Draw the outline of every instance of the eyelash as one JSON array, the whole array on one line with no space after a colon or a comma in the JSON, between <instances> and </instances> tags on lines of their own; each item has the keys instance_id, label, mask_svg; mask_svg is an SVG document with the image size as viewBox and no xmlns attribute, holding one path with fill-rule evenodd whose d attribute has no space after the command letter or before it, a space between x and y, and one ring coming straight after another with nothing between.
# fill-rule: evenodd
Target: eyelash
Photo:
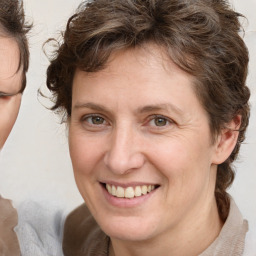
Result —
<instances>
[{"instance_id":1,"label":"eyelash","mask_svg":"<svg viewBox=\"0 0 256 256\"><path fill-rule=\"evenodd\" d=\"M0 99L3 99L4 100L9 98L11 96L1 95L0 94Z\"/></svg>"},{"instance_id":2,"label":"eyelash","mask_svg":"<svg viewBox=\"0 0 256 256\"><path fill-rule=\"evenodd\" d=\"M0 92L0 98L5 99L10 97L15 96L15 94L11 94L5 93Z\"/></svg>"}]
</instances>

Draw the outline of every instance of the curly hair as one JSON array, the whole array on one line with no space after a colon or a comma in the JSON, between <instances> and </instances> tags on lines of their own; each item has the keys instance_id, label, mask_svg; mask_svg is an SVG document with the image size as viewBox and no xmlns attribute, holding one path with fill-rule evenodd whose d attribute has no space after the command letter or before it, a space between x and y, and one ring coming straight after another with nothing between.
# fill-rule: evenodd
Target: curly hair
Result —
<instances>
[{"instance_id":1,"label":"curly hair","mask_svg":"<svg viewBox=\"0 0 256 256\"><path fill-rule=\"evenodd\" d=\"M47 71L47 86L53 92L54 104L51 110L62 111L64 120L68 119L71 115L72 91L72 84L74 75L77 68L88 72L96 72L104 68L110 55L116 51L130 48L141 47L150 42L163 47L166 51L166 55L180 68L193 76L196 81L194 85L196 94L209 117L209 124L214 142L217 134L237 115L241 115L242 119L237 143L230 157L223 163L218 165L215 192L220 217L225 220L229 211L229 197L226 190L233 182L234 174L232 163L237 157L240 146L244 139L249 117L249 108L248 101L251 93L246 85L248 62L248 51L245 44L240 35L242 30L239 18L244 16L235 12L225 0L96 0L82 3L75 14L69 19L63 36L63 40L55 50Z\"/></svg>"},{"instance_id":2,"label":"curly hair","mask_svg":"<svg viewBox=\"0 0 256 256\"><path fill-rule=\"evenodd\" d=\"M28 24L25 20L25 18L23 6L23 2L19 0L0 0L0 36L9 36L15 39L18 45L20 54L20 59L18 68L17 72L21 67L23 70L22 87L20 91L22 93L26 86L26 73L28 69L29 63L29 52L28 45L27 34L30 30L33 24Z\"/></svg>"}]
</instances>

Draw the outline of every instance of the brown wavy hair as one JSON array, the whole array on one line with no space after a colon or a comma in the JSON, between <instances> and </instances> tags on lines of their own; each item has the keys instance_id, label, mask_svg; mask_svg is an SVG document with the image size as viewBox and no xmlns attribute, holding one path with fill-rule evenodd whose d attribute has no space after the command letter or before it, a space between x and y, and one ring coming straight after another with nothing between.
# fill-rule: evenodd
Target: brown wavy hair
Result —
<instances>
[{"instance_id":1,"label":"brown wavy hair","mask_svg":"<svg viewBox=\"0 0 256 256\"><path fill-rule=\"evenodd\" d=\"M248 62L248 52L245 44L239 34L243 32L239 19L244 17L233 10L225 0L96 0L82 3L75 14L69 19L63 37L63 41L57 45L47 71L47 86L52 91L54 99L53 110L64 113L64 121L70 117L71 113L72 91L72 83L75 71L78 68L87 72L96 72L104 68L110 55L114 52L119 50L144 46L152 42L166 50L166 55L180 68L195 77L195 91L209 117L209 124L214 140L221 130L227 124L238 114L242 117L238 140L234 150L228 159L218 166L215 194L220 216L225 221L229 210L229 199L226 189L232 184L234 177L234 172L232 165L238 154L240 146L244 139L249 117L249 107L248 102L250 95L246 82Z\"/></svg>"},{"instance_id":2,"label":"brown wavy hair","mask_svg":"<svg viewBox=\"0 0 256 256\"><path fill-rule=\"evenodd\" d=\"M26 23L25 18L23 6L23 2L20 0L0 0L0 37L8 36L14 39L17 43L19 48L20 56L19 66L17 72L21 67L23 70L22 87L20 91L22 93L26 86L26 73L28 69L29 65L29 49L28 45L27 34L30 30L33 24Z\"/></svg>"}]
</instances>

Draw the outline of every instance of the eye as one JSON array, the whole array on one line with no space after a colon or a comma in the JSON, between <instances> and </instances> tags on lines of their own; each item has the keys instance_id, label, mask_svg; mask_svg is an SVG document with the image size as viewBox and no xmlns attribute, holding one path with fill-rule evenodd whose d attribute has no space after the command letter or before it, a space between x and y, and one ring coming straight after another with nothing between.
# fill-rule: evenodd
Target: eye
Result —
<instances>
[{"instance_id":1,"label":"eye","mask_svg":"<svg viewBox=\"0 0 256 256\"><path fill-rule=\"evenodd\" d=\"M4 93L0 92L0 98L5 99L3 98L9 97Z\"/></svg>"},{"instance_id":2,"label":"eye","mask_svg":"<svg viewBox=\"0 0 256 256\"><path fill-rule=\"evenodd\" d=\"M0 99L4 100L8 100L10 97L11 96L1 95L0 94Z\"/></svg>"},{"instance_id":3,"label":"eye","mask_svg":"<svg viewBox=\"0 0 256 256\"><path fill-rule=\"evenodd\" d=\"M160 117L156 117L158 118L153 119L155 125L158 126L165 126L166 125L168 121L164 118Z\"/></svg>"},{"instance_id":4,"label":"eye","mask_svg":"<svg viewBox=\"0 0 256 256\"><path fill-rule=\"evenodd\" d=\"M0 92L0 98L5 99L7 99L15 95L15 94L6 93L2 92Z\"/></svg>"},{"instance_id":5,"label":"eye","mask_svg":"<svg viewBox=\"0 0 256 256\"><path fill-rule=\"evenodd\" d=\"M86 115L86 116L82 118L82 121L87 123L88 124L92 126L96 126L105 125L107 124L106 120L102 117L98 115Z\"/></svg>"},{"instance_id":6,"label":"eye","mask_svg":"<svg viewBox=\"0 0 256 256\"><path fill-rule=\"evenodd\" d=\"M160 127L164 127L169 125L173 123L173 121L168 118L167 118L163 116L160 116L156 115L158 116L153 116L151 120L149 121L149 125L151 126Z\"/></svg>"}]
</instances>

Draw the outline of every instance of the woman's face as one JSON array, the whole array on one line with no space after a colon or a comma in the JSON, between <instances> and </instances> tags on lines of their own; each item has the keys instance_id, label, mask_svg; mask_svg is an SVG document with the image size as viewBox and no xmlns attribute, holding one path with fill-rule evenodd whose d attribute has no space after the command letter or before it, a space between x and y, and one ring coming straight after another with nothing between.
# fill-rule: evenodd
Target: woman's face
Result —
<instances>
[{"instance_id":1,"label":"woman's face","mask_svg":"<svg viewBox=\"0 0 256 256\"><path fill-rule=\"evenodd\" d=\"M164 53L156 47L150 46L146 49L138 49L119 52L111 56L111 60L104 70L94 73L88 73L77 70L73 81L72 111L69 130L69 139L70 151L76 182L80 192L91 212L100 226L110 237L126 240L140 241L163 235L180 228L189 229L188 224L192 226L195 219L200 219L201 214L214 203L214 191L216 172L216 167L213 163L215 152L215 147L211 142L211 135L207 115L198 100L193 90L191 77L169 61L163 59Z\"/></svg>"},{"instance_id":2,"label":"woman's face","mask_svg":"<svg viewBox=\"0 0 256 256\"><path fill-rule=\"evenodd\" d=\"M14 124L17 117L20 105L21 99L21 94L17 92L19 92L21 88L22 84L22 68L17 72L19 64L20 57L19 53L19 49L16 41L12 38L0 36L0 149L2 148ZM7 95L15 95L13 96L5 96Z\"/></svg>"}]
</instances>

